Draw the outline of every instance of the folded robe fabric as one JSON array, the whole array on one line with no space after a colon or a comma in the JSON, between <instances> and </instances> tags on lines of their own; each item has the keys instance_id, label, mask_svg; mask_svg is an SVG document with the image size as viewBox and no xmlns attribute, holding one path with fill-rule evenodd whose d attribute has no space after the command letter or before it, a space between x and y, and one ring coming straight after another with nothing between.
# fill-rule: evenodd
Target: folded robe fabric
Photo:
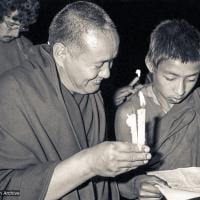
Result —
<instances>
[{"instance_id":1,"label":"folded robe fabric","mask_svg":"<svg viewBox=\"0 0 200 200\"><path fill-rule=\"evenodd\" d=\"M16 190L20 191L20 200L36 200L44 199L53 171L58 162L68 158L83 149L101 142L105 139L105 119L103 103L100 93L93 94L85 96L88 102L85 106L89 106L92 120L92 124L86 126L87 121L84 121L81 114L85 107L79 105L69 91L65 90L65 94L62 94L59 80L54 62L49 52L49 47L46 45L41 45L30 50L29 58L30 62L26 62L23 66L6 73L0 81L0 177L0 190ZM65 195L62 199L78 200L85 199L95 200L100 199L104 200L109 199L108 195L114 195L113 199L119 199L118 191L115 183L109 185L109 179L102 179L97 177L93 180L89 180L70 193ZM93 135L93 139L88 140L87 134ZM108 193L110 188L112 193Z\"/></svg>"},{"instance_id":2,"label":"folded robe fabric","mask_svg":"<svg viewBox=\"0 0 200 200\"><path fill-rule=\"evenodd\" d=\"M152 160L150 164L150 169L163 170L167 170L185 167L200 166L200 90L198 87L190 96L181 103L174 106L167 114L163 116L159 122L155 131L155 146L153 151L154 155Z\"/></svg>"},{"instance_id":3,"label":"folded robe fabric","mask_svg":"<svg viewBox=\"0 0 200 200\"><path fill-rule=\"evenodd\" d=\"M21 36L17 38L12 40L9 42L4 42L0 41L0 74L15 67L19 66L26 60L28 56L27 54L30 47L33 46L31 42L26 38L23 36Z\"/></svg>"}]
</instances>

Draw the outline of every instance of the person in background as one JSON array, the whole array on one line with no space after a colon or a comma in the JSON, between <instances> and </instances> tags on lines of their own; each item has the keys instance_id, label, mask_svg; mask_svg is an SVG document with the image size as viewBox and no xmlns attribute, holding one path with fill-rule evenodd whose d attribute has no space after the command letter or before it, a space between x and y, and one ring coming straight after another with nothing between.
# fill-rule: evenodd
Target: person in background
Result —
<instances>
[{"instance_id":1,"label":"person in background","mask_svg":"<svg viewBox=\"0 0 200 200\"><path fill-rule=\"evenodd\" d=\"M137 75L128 85L121 87L115 91L117 92L114 93L113 102L114 100L114 105L117 107L118 106L129 99L130 97L131 99L131 95L136 93L140 89L144 86L140 84L137 83L139 83L139 79L140 79Z\"/></svg>"},{"instance_id":2,"label":"person in background","mask_svg":"<svg viewBox=\"0 0 200 200\"><path fill-rule=\"evenodd\" d=\"M105 11L95 4L85 1L77 1L65 6L54 18L49 29L49 43L34 46L30 49L27 61L21 66L4 73L0 80L0 191L13 190L17 191L21 200L52 199L89 200L97 200L120 199L117 183L108 177L113 177L136 168L147 163L151 156L149 147L144 145L140 146L127 142L106 141L106 122L103 102L100 90L101 82L109 77L113 61L117 55L119 44L119 37L114 23Z\"/></svg>"},{"instance_id":3,"label":"person in background","mask_svg":"<svg viewBox=\"0 0 200 200\"><path fill-rule=\"evenodd\" d=\"M1 0L0 3L0 74L8 70L21 64L25 60L27 59L27 55L28 49L33 45L28 39L21 35L22 31L27 31L29 26L30 25L36 22L38 16L39 10L39 4L38 0Z\"/></svg>"},{"instance_id":4,"label":"person in background","mask_svg":"<svg viewBox=\"0 0 200 200\"><path fill-rule=\"evenodd\" d=\"M140 78L142 77L138 76L134 77L134 79L127 85L121 87L116 90L113 97L113 102L114 106L118 107L121 104L126 101L130 99L132 95L133 95L141 89L144 85L152 82L152 72L151 74L150 72L146 74L144 78L144 82L143 85L140 81Z\"/></svg>"},{"instance_id":5,"label":"person in background","mask_svg":"<svg viewBox=\"0 0 200 200\"><path fill-rule=\"evenodd\" d=\"M200 166L200 136L199 132L200 128L200 89L196 87L198 81L200 70L200 33L196 28L184 20L167 20L162 22L155 28L151 34L149 49L145 60L147 68L152 75L152 83L146 85L140 90L144 95L146 103L146 134L147 143L151 148L152 158L148 165L134 174L130 174L127 176L122 175L121 178L125 179L123 183L119 184L119 187L127 189L126 194L128 198L136 197L140 199L159 199L161 196L160 192L155 185L160 184L157 177L145 175L145 172L151 170L168 170L185 167ZM130 127L126 124L127 116L133 114L140 106L138 94L137 91L132 97L117 108L115 123L115 131L117 140L122 141L131 141ZM141 175L136 174L141 172Z\"/></svg>"}]
</instances>

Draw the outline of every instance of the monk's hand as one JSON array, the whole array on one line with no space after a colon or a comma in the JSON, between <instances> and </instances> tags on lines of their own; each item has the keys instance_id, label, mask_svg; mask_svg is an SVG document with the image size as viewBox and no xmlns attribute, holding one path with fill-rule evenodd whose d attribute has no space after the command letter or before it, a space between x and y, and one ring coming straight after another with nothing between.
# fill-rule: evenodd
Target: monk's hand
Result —
<instances>
[{"instance_id":1,"label":"monk's hand","mask_svg":"<svg viewBox=\"0 0 200 200\"><path fill-rule=\"evenodd\" d=\"M162 199L163 196L156 185L167 185L167 182L155 176L149 175L140 175L136 177L135 176L135 180L134 189L136 194L139 200L157 200Z\"/></svg>"},{"instance_id":2,"label":"monk's hand","mask_svg":"<svg viewBox=\"0 0 200 200\"><path fill-rule=\"evenodd\" d=\"M115 177L115 176L134 169L142 165L147 164L149 159L151 158L151 154L149 153L150 149L148 146L140 145L140 146L132 144L133 143L123 142L104 142L102 143L97 145L89 149L90 153L89 160L91 168L95 176L96 175L108 177Z\"/></svg>"},{"instance_id":3,"label":"monk's hand","mask_svg":"<svg viewBox=\"0 0 200 200\"><path fill-rule=\"evenodd\" d=\"M118 106L122 103L132 94L134 94L138 92L143 86L141 85L137 85L137 84L139 80L138 76L137 78L136 76L128 85L120 88L115 92L114 97L114 103L117 107Z\"/></svg>"}]
</instances>

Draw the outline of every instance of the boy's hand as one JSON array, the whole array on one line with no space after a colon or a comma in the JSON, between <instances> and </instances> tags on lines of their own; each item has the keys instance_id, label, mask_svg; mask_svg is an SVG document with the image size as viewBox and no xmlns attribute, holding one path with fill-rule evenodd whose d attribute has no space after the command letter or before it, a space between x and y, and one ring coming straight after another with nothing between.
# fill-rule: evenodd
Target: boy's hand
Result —
<instances>
[{"instance_id":1,"label":"boy's hand","mask_svg":"<svg viewBox=\"0 0 200 200\"><path fill-rule=\"evenodd\" d=\"M162 198L163 197L162 193L161 193L156 185L167 185L167 182L155 176L149 175L140 175L136 177L135 182L134 188L136 191L136 195L137 195L139 200L158 200Z\"/></svg>"}]
</instances>

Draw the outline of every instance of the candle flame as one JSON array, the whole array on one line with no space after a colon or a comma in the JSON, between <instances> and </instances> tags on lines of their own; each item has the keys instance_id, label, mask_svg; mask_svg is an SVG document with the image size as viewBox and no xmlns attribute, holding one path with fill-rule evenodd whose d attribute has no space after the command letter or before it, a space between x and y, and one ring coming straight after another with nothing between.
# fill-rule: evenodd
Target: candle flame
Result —
<instances>
[{"instance_id":1,"label":"candle flame","mask_svg":"<svg viewBox=\"0 0 200 200\"><path fill-rule=\"evenodd\" d=\"M141 77L141 70L139 69L137 69L135 73L136 73L139 78Z\"/></svg>"}]
</instances>

